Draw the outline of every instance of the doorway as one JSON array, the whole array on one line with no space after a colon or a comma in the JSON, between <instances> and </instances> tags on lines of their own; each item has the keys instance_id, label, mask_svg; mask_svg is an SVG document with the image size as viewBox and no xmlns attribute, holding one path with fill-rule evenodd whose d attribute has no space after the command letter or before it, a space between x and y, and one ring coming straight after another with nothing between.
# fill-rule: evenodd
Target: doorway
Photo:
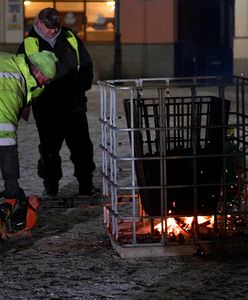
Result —
<instances>
[{"instance_id":1,"label":"doorway","mask_svg":"<svg viewBox=\"0 0 248 300\"><path fill-rule=\"evenodd\" d=\"M175 76L223 76L228 77L232 76L233 70L233 47L234 25L234 0L178 0L177 13L177 29L178 39L175 48Z\"/></svg>"}]
</instances>

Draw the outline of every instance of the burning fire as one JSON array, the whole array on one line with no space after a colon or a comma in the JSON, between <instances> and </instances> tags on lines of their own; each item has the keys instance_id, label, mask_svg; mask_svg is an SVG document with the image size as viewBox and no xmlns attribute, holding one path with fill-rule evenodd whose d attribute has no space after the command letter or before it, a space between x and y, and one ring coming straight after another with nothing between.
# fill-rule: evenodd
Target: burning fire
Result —
<instances>
[{"instance_id":1,"label":"burning fire","mask_svg":"<svg viewBox=\"0 0 248 300\"><path fill-rule=\"evenodd\" d=\"M195 217L187 217L173 218L171 217L167 219L167 232L169 237L172 238L176 238L180 237L187 238L189 237L189 232L191 229L193 224L194 218ZM205 223L207 228L213 228L214 220L214 216L198 216L197 219L198 225L203 224ZM160 223L153 227L161 233L162 231L162 223ZM165 221L163 221L163 228L165 231Z\"/></svg>"}]
</instances>

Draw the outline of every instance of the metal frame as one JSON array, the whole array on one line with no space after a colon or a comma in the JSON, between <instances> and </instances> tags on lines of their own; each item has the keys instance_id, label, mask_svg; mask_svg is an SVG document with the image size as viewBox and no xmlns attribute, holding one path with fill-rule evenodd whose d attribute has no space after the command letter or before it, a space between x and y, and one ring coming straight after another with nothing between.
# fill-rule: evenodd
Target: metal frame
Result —
<instances>
[{"instance_id":1,"label":"metal frame","mask_svg":"<svg viewBox=\"0 0 248 300\"><path fill-rule=\"evenodd\" d=\"M158 244L166 247L170 245L167 232L167 222L169 217L177 217L177 214L167 214L167 194L169 187L166 182L166 159L181 159L178 157L166 158L166 118L164 110L164 102L172 96L176 97L189 96L194 103L197 96L216 96L222 100L227 99L231 101L230 117L228 125L223 125L222 130L234 129L235 133L234 139L235 143L242 152L244 159L242 174L243 189L242 194L235 208L230 208L230 203L226 201L226 187L233 183L225 182L225 173L221 186L224 192L221 209L214 215L214 229L210 240L216 239L220 230L217 223L222 223L224 230L223 238L234 237L233 232L229 230L230 215L234 218L240 218L244 222L248 221L247 200L247 152L248 138L246 129L248 124L248 109L245 105L245 98L247 91L248 78L234 76L233 78L227 80L217 77L155 78L99 81L101 104L101 115L99 120L101 125L101 143L103 196L109 199L109 204L104 206L104 225L112 240L118 245L132 247L140 246L144 247ZM158 98L160 117L160 128L136 127L134 112L135 101L143 99L147 97L154 97ZM160 160L161 182L160 186L138 186L135 165L138 160ZM160 134L160 157L137 157L135 150L135 134L139 132L146 133L153 129ZM140 191L145 189L161 189L161 201L163 214L156 216L145 215L140 204ZM150 234L154 236L154 222L159 220L162 224L162 231L160 235L149 242L137 240L138 232L142 226L149 224ZM199 235L198 216L195 208L194 213L194 229L193 238L188 242L198 245L200 240ZM123 99L128 99L130 103L130 126L127 125L123 107ZM219 155L223 160L224 169L228 157L237 156L237 154L224 152ZM248 233L248 222L242 227L242 232ZM128 232L129 238L122 238L123 230ZM194 153L192 157L194 161L198 158L198 154ZM196 183L193 188L198 188Z\"/></svg>"}]
</instances>

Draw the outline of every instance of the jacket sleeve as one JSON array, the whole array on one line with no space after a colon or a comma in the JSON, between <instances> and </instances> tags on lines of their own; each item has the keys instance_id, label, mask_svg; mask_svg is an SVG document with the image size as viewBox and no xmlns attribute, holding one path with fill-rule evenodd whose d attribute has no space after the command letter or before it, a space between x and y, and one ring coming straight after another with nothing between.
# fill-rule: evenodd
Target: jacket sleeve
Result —
<instances>
[{"instance_id":1,"label":"jacket sleeve","mask_svg":"<svg viewBox=\"0 0 248 300\"><path fill-rule=\"evenodd\" d=\"M90 56L88 52L80 38L76 37L78 42L80 59L80 65L79 76L78 76L80 84L78 85L82 87L84 91L91 89L91 87L93 79L93 64Z\"/></svg>"}]
</instances>

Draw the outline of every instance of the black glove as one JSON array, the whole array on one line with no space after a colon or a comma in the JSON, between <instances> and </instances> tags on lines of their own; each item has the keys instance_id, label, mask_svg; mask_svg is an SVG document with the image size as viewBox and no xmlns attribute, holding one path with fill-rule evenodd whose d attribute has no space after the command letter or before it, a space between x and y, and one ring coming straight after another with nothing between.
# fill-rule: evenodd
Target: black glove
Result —
<instances>
[{"instance_id":1,"label":"black glove","mask_svg":"<svg viewBox=\"0 0 248 300\"><path fill-rule=\"evenodd\" d=\"M25 194L23 190L20 188L18 195L16 197L16 205L14 206L12 215L10 215L9 219L10 223L9 224L11 228L11 232L12 231L16 232L22 230L26 225L26 218L28 207L28 199Z\"/></svg>"},{"instance_id":2,"label":"black glove","mask_svg":"<svg viewBox=\"0 0 248 300\"><path fill-rule=\"evenodd\" d=\"M17 232L25 228L26 224L26 221L27 209L19 208L18 209L14 211L14 212L8 219L6 223L8 224L8 231L13 232Z\"/></svg>"}]
</instances>

